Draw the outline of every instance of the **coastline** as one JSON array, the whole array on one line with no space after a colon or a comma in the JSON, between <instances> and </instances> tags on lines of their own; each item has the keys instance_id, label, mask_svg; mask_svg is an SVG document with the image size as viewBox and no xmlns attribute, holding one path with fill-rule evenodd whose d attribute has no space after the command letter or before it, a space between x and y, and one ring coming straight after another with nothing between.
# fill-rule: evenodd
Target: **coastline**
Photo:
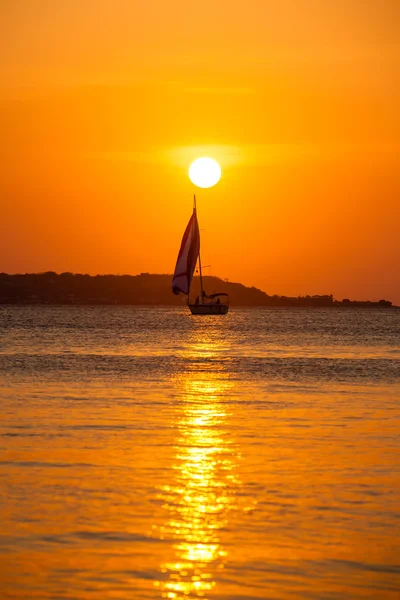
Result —
<instances>
[{"instance_id":1,"label":"coastline","mask_svg":"<svg viewBox=\"0 0 400 600\"><path fill-rule=\"evenodd\" d=\"M13 274L0 273L0 305L73 305L86 306L90 305L125 306L172 306L179 307L186 305L186 298L172 294L171 286L172 276L168 274L158 274L142 273L138 275L94 275L65 273L59 274L50 271L45 273ZM327 308L345 310L353 309L374 310L397 309L390 300L383 299L378 301L345 299L337 301L332 294L307 295L299 296L270 295L254 286L250 287L237 282L232 282L213 276L203 276L203 283L208 293L221 292L228 294L231 306L262 308ZM199 278L194 277L190 291L193 298L198 295Z\"/></svg>"}]
</instances>

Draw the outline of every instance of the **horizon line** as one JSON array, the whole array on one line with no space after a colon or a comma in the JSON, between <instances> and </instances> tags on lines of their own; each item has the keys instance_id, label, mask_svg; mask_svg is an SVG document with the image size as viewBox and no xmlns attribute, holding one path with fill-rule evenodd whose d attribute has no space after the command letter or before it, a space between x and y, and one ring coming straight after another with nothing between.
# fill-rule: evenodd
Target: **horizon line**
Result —
<instances>
[{"instance_id":1,"label":"horizon line","mask_svg":"<svg viewBox=\"0 0 400 600\"><path fill-rule=\"evenodd\" d=\"M78 273L71 271L55 272L57 271L48 270L50 271L28 272L18 272L12 273L0 272L0 277L5 276L9 277L28 276L33 276L54 275L58 277L65 275L71 276L100 277L132 277L132 278L144 276L167 277L173 277L173 273L158 273L142 272L134 274L124 273L99 273L95 274L85 273ZM280 294L269 294L263 290L252 285L246 285L238 281L234 281L215 275L211 275L203 275L203 278L211 278L218 279L228 284L237 285L241 285L249 289L254 289L262 293L271 298L275 297L288 298L307 298L330 297L336 302L342 302L349 299L343 297L342 300L337 300L333 294L308 294L293 296L287 296ZM348 302L363 302L378 303L382 300L385 302L392 302L385 299L376 300L351 300ZM194 278L198 278L198 275L194 275ZM397 307L392 304L395 309Z\"/></svg>"}]
</instances>

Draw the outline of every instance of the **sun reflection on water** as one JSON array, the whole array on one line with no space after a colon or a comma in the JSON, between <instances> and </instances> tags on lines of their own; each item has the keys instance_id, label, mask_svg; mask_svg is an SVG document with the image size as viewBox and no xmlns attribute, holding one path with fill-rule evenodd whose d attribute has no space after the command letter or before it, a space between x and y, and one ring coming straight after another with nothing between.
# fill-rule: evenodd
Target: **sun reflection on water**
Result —
<instances>
[{"instance_id":1,"label":"sun reflection on water","mask_svg":"<svg viewBox=\"0 0 400 600\"><path fill-rule=\"evenodd\" d=\"M216 575L224 566L226 554L220 539L220 530L226 526L229 511L235 506L235 494L238 484L235 473L236 457L235 449L224 428L228 415L224 398L233 392L234 382L229 381L221 370L204 370L197 373L193 372L185 373L174 381L179 388L181 397L180 410L176 423L178 431L172 481L161 488L159 496L169 516L160 533L160 537L174 540L174 554L171 560L161 565L161 577L154 583L160 590L162 597L175 599L207 597L216 585ZM217 357L219 349L212 343L205 343L203 338L202 343L192 345L192 356Z\"/></svg>"}]
</instances>

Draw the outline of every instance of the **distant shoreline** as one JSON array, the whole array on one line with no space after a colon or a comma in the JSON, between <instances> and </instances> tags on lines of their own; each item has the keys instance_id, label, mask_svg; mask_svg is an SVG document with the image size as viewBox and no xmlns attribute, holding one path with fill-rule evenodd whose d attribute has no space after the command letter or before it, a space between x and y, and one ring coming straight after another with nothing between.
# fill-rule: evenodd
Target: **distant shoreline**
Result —
<instances>
[{"instance_id":1,"label":"distant shoreline","mask_svg":"<svg viewBox=\"0 0 400 600\"><path fill-rule=\"evenodd\" d=\"M0 302L0 307L29 307L33 306L50 307L62 307L66 306L79 308L86 307L102 307L131 308L164 308L177 309L186 307L186 303L178 305L174 304L158 304L110 303L82 303L52 302ZM355 303L347 306L339 305L340 303L335 304L331 306L315 306L309 305L305 306L295 305L231 305L231 309L239 308L248 309L285 310L289 309L302 310L327 310L340 311L361 310L392 311L400 310L400 306L393 305L389 306L381 306L376 303L371 302L369 306L361 305L359 306Z\"/></svg>"},{"instance_id":2,"label":"distant shoreline","mask_svg":"<svg viewBox=\"0 0 400 600\"><path fill-rule=\"evenodd\" d=\"M80 274L47 272L36 274L0 274L0 305L34 305L119 306L169 306L174 307L185 306L187 299L183 296L175 296L171 289L172 275L142 273L138 275L86 275ZM378 301L336 300L332 295L324 294L320 295L291 297L275 295L271 296L256 288L206 275L203 279L204 286L208 293L221 292L229 294L231 306L254 308L327 308L347 310L352 308L363 309L398 309L390 301L382 299ZM199 294L199 282L196 276L192 284L192 293L193 297Z\"/></svg>"}]
</instances>

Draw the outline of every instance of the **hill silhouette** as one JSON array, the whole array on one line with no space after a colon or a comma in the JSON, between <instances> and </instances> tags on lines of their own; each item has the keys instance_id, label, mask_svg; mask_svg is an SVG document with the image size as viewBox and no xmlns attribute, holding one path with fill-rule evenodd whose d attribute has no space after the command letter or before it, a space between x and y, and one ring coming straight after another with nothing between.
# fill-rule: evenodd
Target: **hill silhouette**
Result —
<instances>
[{"instance_id":1,"label":"hill silhouette","mask_svg":"<svg viewBox=\"0 0 400 600\"><path fill-rule=\"evenodd\" d=\"M0 274L0 304L59 304L166 305L177 306L185 304L186 296L175 296L171 289L172 275L142 273L138 275L98 275L94 276L82 274L46 272L37 274ZM267 294L260 289L210 276L203 276L204 287L208 294L216 292L225 292L229 294L231 304L235 306L308 307L340 307L389 308L393 304L385 299L378 302L363 302L346 300L340 301L335 300L332 295L325 295L290 297ZM195 277L192 284L193 298L199 293L199 278Z\"/></svg>"}]
</instances>

